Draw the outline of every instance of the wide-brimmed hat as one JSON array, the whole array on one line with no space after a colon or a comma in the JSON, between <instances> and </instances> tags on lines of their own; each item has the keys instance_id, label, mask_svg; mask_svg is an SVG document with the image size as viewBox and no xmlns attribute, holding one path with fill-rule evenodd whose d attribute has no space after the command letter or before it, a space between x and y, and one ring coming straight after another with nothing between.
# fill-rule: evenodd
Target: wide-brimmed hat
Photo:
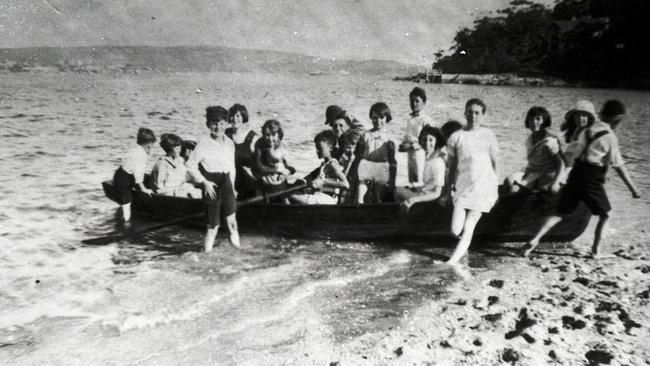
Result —
<instances>
[{"instance_id":1,"label":"wide-brimmed hat","mask_svg":"<svg viewBox=\"0 0 650 366\"><path fill-rule=\"evenodd\" d=\"M596 117L596 113L594 105L590 101L586 100L579 100L576 104L575 108L572 109L565 114L565 120L571 120L576 112L584 112L589 114L594 118Z\"/></svg>"},{"instance_id":2,"label":"wide-brimmed hat","mask_svg":"<svg viewBox=\"0 0 650 366\"><path fill-rule=\"evenodd\" d=\"M327 107L325 115L326 115L326 119L325 124L330 124L334 121L341 118L346 118L347 116L346 111L344 110L340 107L336 105L331 105Z\"/></svg>"}]
</instances>

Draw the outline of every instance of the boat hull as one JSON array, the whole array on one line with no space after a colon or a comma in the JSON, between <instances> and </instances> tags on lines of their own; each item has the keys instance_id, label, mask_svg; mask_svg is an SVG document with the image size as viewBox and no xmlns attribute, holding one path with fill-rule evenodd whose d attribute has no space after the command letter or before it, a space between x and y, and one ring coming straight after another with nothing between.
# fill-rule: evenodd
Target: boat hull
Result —
<instances>
[{"instance_id":1,"label":"boat hull","mask_svg":"<svg viewBox=\"0 0 650 366\"><path fill-rule=\"evenodd\" d=\"M239 207L237 217L241 233L260 233L290 237L366 241L387 239L450 242L455 240L450 234L452 207L442 207L436 202L424 202L413 205L408 213L401 212L397 203L359 205L355 204L333 205L294 205L255 203ZM559 195L518 193L501 196L493 209L480 220L475 231L475 239L496 242L511 242L529 240L541 226L543 218L554 211L559 199ZM202 212L202 200L158 195L149 196L134 190L132 204L134 212L158 219L167 220ZM544 237L544 241L572 241L586 229L591 213L581 204L575 212L569 215ZM105 181L102 186L107 197L117 202L117 194L111 181ZM203 228L206 224L200 220L195 220L190 225Z\"/></svg>"}]
</instances>

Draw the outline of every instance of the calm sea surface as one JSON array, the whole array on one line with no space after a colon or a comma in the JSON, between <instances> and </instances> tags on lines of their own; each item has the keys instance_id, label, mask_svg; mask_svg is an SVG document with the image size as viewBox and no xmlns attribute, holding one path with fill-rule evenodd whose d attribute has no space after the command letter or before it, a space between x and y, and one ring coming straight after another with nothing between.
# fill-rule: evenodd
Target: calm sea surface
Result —
<instances>
[{"instance_id":1,"label":"calm sea surface","mask_svg":"<svg viewBox=\"0 0 650 366\"><path fill-rule=\"evenodd\" d=\"M324 110L328 104L339 104L366 123L369 106L376 101L387 101L395 119L387 126L394 137L401 136L409 112L408 93L415 85L376 77L256 75L251 74L91 75L55 74L0 74L0 363L105 364L144 363L246 363L260 357L322 351L368 333L389 331L420 304L448 296L460 279L454 271L406 248L378 243L311 241L243 235L244 250L236 253L224 241L211 256L200 253L203 232L175 227L103 247L84 247L79 240L104 234L119 227L116 205L103 196L100 181L111 178L121 153L134 144L137 128L145 125L159 134L172 131L184 138L196 138L205 132L203 113L207 105L246 104L256 130L268 118L277 118L283 125L292 164L305 174L318 164L312 144L313 135L324 128ZM629 107L629 117L617 131L630 172L645 196L633 201L620 181L611 177L608 185L615 208L611 233L621 240L634 240L634 231L649 220L650 173L647 168L650 157L650 93L637 91L440 85L426 84L429 112L439 124L453 118L461 121L465 100L481 96L488 104L488 126L494 130L501 146L500 171L501 178L525 165L523 116L533 104L547 107L554 119L554 130L577 99L588 98L598 106L611 97L620 99ZM472 271L496 266L478 253L469 253ZM400 156L400 182L405 182L404 156ZM434 248L435 253L449 254L451 248ZM156 148L150 165L163 150ZM577 241L588 242L590 232Z\"/></svg>"}]
</instances>

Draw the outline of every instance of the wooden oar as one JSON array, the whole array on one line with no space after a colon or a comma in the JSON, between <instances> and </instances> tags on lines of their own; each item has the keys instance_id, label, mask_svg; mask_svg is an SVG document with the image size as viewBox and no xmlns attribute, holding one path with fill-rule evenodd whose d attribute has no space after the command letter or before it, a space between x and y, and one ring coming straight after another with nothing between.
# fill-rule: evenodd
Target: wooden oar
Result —
<instances>
[{"instance_id":1,"label":"wooden oar","mask_svg":"<svg viewBox=\"0 0 650 366\"><path fill-rule=\"evenodd\" d=\"M115 235L111 235L95 238L82 240L81 242L86 245L106 245L114 242L118 242L126 238L138 235L181 223L204 216L204 211L186 216L174 219L148 227ZM268 194L265 196L258 196L237 202L238 207L240 207L265 200L266 198L270 198L287 195L303 189L307 187L307 184L301 184L282 191Z\"/></svg>"}]
</instances>

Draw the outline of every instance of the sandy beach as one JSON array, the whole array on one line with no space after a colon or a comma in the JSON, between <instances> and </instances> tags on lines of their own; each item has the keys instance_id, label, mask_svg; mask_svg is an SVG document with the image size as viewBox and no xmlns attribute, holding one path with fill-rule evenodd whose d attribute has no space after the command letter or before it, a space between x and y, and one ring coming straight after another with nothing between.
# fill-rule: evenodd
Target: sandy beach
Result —
<instances>
[{"instance_id":1,"label":"sandy beach","mask_svg":"<svg viewBox=\"0 0 650 366\"><path fill-rule=\"evenodd\" d=\"M222 244L211 254L200 253L202 233L177 226L103 247L84 247L79 241L115 230L119 220L116 205L103 196L100 182L111 177L122 151L131 144L139 125L193 139L202 134L204 109L207 105L243 102L249 109L256 129L268 118L277 118L285 127L290 156L299 173L307 173L318 163L311 140L323 128L324 110L328 104L340 104L370 127L366 109L379 99L388 103L395 117L388 130L395 139L401 137L409 109L408 93L415 84L392 81L389 76L249 74L244 73L107 75L103 74L0 74L4 89L1 100L0 195L0 364L137 365L207 364L360 365L542 365L644 365L650 361L650 266L648 221L650 217L650 175L645 168L650 158L650 135L645 124L650 116L648 92L616 90L421 84L429 95L428 111L437 123L462 118L462 107L468 97L483 97L488 105L488 127L493 129L500 145L500 179L524 166L524 114L531 105L545 105L553 115L555 132L564 114L578 99L589 98L597 105L612 97L623 100L631 112L618 133L628 168L644 196L634 201L618 178L611 173L607 185L614 208L603 250L614 256L596 261L586 258L592 238L594 221L574 243L543 243L530 259L518 258L515 251L522 243L475 243L459 269L438 262L454 248L436 243L378 243L311 241L295 238L243 236L244 250L236 252ZM406 169L399 168L398 185L406 182ZM152 165L161 150L149 159Z\"/></svg>"}]
</instances>

